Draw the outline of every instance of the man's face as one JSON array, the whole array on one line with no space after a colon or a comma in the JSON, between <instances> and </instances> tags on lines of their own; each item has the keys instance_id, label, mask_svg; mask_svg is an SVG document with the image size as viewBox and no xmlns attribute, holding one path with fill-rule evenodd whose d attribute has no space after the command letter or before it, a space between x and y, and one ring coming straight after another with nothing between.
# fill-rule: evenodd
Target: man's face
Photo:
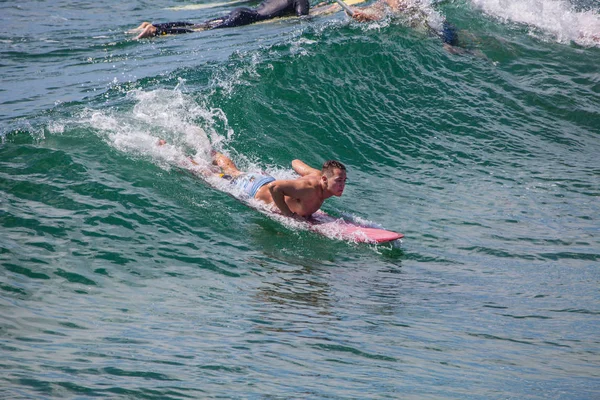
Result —
<instances>
[{"instance_id":1,"label":"man's face","mask_svg":"<svg viewBox=\"0 0 600 400\"><path fill-rule=\"evenodd\" d=\"M346 181L347 180L346 171L339 169L334 169L332 175L327 178L327 190L337 197L341 196L345 187Z\"/></svg>"}]
</instances>

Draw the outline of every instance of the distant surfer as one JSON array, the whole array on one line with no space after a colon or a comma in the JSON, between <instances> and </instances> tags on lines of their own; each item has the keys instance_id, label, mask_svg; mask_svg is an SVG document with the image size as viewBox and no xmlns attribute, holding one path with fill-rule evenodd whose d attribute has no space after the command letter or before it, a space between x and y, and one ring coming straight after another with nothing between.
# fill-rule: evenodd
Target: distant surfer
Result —
<instances>
[{"instance_id":1,"label":"distant surfer","mask_svg":"<svg viewBox=\"0 0 600 400\"><path fill-rule=\"evenodd\" d=\"M332 160L325 162L320 170L311 167L297 159L292 161L292 169L301 176L296 179L278 180L271 176L259 173L248 173L240 171L230 158L219 152L212 152L212 162L219 170L201 171L204 176L215 176L227 180L235 187L244 192L247 196L261 201L269 205L274 204L284 216L308 218L319 209L325 200L333 196L341 196L344 190L347 178L346 168L342 163ZM157 144L162 145L166 143L163 139ZM196 161L190 160L193 164L197 165Z\"/></svg>"},{"instance_id":2,"label":"distant surfer","mask_svg":"<svg viewBox=\"0 0 600 400\"><path fill-rule=\"evenodd\" d=\"M427 13L419 6L419 1L403 0L379 0L375 3L365 7L356 7L352 8L351 17L357 21L362 22L381 20L385 15L387 10L392 13L399 14L401 13L407 15L412 19L423 22L427 24L427 28L435 32L435 34L441 38L445 45L450 46L458 46L458 35L455 27L449 23L444 19L441 30L435 29L427 23L429 19Z\"/></svg>"},{"instance_id":3,"label":"distant surfer","mask_svg":"<svg viewBox=\"0 0 600 400\"><path fill-rule=\"evenodd\" d=\"M153 24L146 21L139 26L129 32L134 33L140 32L137 38L140 39L155 36L170 34L179 34L212 29L226 28L247 25L256 22L284 16L293 15L299 16L308 15L309 11L310 5L308 0L265 0L257 8L239 7L234 9L226 16L209 20L202 23L196 24L189 22L173 22L158 24Z\"/></svg>"}]
</instances>

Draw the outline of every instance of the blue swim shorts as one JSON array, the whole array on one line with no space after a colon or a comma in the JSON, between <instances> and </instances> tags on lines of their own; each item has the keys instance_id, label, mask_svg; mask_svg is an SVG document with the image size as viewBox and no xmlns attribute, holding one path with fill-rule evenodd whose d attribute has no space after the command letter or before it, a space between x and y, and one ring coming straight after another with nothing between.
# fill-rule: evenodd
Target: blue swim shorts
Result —
<instances>
[{"instance_id":1,"label":"blue swim shorts","mask_svg":"<svg viewBox=\"0 0 600 400\"><path fill-rule=\"evenodd\" d=\"M232 179L231 184L245 193L251 198L253 198L261 187L276 180L271 176L255 173L246 173Z\"/></svg>"}]
</instances>

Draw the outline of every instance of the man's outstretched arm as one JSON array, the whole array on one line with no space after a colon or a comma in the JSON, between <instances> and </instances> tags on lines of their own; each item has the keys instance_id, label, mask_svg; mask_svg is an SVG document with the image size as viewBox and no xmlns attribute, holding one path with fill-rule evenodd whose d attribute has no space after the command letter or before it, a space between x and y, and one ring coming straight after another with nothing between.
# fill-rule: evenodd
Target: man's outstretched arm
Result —
<instances>
[{"instance_id":1,"label":"man's outstretched arm","mask_svg":"<svg viewBox=\"0 0 600 400\"><path fill-rule=\"evenodd\" d=\"M311 167L302 161L298 159L296 159L292 161L292 167L296 173L297 173L301 176L304 176L314 174L320 174L320 170Z\"/></svg>"}]
</instances>

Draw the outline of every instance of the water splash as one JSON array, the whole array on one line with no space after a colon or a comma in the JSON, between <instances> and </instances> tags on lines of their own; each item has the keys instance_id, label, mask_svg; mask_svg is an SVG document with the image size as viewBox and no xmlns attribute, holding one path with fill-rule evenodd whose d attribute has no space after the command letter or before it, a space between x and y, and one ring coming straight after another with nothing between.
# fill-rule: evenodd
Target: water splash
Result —
<instances>
[{"instance_id":1,"label":"water splash","mask_svg":"<svg viewBox=\"0 0 600 400\"><path fill-rule=\"evenodd\" d=\"M595 46L600 48L600 16L598 8L585 10L575 8L573 4L563 0L472 0L473 4L488 14L504 20L526 25L532 28L530 34L535 35L540 31L561 43L567 43L574 42L580 45L588 47Z\"/></svg>"},{"instance_id":2,"label":"water splash","mask_svg":"<svg viewBox=\"0 0 600 400\"><path fill-rule=\"evenodd\" d=\"M213 148L219 148L231 138L231 131L227 126L227 120L221 110L207 108L177 88L172 90L162 89L148 91L138 90L131 91L126 95L135 102L132 110L124 112L117 109L99 110L101 111L86 109L81 116L82 122L92 127L111 146L128 154L140 156L149 156L164 168L190 164L190 157L201 166L210 165L210 153ZM218 120L226 126L226 135L218 133L213 127ZM159 139L167 140L168 145L158 146Z\"/></svg>"}]
</instances>

